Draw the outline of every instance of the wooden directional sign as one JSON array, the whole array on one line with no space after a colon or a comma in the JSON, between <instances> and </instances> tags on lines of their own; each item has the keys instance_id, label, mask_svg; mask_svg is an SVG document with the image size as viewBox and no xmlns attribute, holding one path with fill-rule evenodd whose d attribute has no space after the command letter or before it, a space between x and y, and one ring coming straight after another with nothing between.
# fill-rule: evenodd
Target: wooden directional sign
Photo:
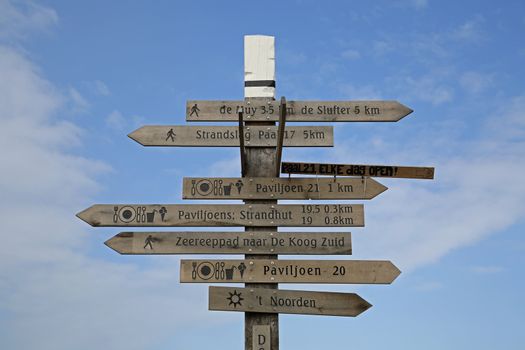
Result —
<instances>
[{"instance_id":1,"label":"wooden directional sign","mask_svg":"<svg viewBox=\"0 0 525 350\"><path fill-rule=\"evenodd\" d=\"M239 232L205 232L121 232L104 243L108 246L121 254L307 254L311 255L318 254L351 254L351 233L345 232L338 233L328 232L267 232L263 231Z\"/></svg>"},{"instance_id":2,"label":"wooden directional sign","mask_svg":"<svg viewBox=\"0 0 525 350\"><path fill-rule=\"evenodd\" d=\"M280 260L259 259L255 260L181 260L180 281L192 283L319 283L342 284L389 284L400 274L400 270L389 261L347 260Z\"/></svg>"},{"instance_id":3,"label":"wooden directional sign","mask_svg":"<svg viewBox=\"0 0 525 350\"><path fill-rule=\"evenodd\" d=\"M305 178L183 178L183 199L296 199L328 200L333 199L371 199L384 191L388 188L370 178L316 178L309 177Z\"/></svg>"},{"instance_id":4,"label":"wooden directional sign","mask_svg":"<svg viewBox=\"0 0 525 350\"><path fill-rule=\"evenodd\" d=\"M410 114L412 110L396 101L287 101L286 105L287 113L286 122L314 121L325 122L395 122ZM237 109L243 107L245 121L277 121L279 117L279 101L265 101L261 102L255 101L187 101L186 110L186 121L237 121Z\"/></svg>"},{"instance_id":5,"label":"wooden directional sign","mask_svg":"<svg viewBox=\"0 0 525 350\"><path fill-rule=\"evenodd\" d=\"M209 286L209 310L272 313L299 314L337 316L348 316L355 317L373 306L356 294L352 293L317 292L293 290L277 290L261 288L239 288L221 287Z\"/></svg>"},{"instance_id":6,"label":"wooden directional sign","mask_svg":"<svg viewBox=\"0 0 525 350\"><path fill-rule=\"evenodd\" d=\"M351 176L361 176L400 178L429 179L434 179L434 167L414 167L398 166L376 165L337 164L302 163L290 162L283 162L281 166L281 172L288 174L305 174L328 175Z\"/></svg>"},{"instance_id":7,"label":"wooden directional sign","mask_svg":"<svg viewBox=\"0 0 525 350\"><path fill-rule=\"evenodd\" d=\"M196 147L239 147L240 143L239 138L239 128L234 126L144 126L127 135L132 139L144 146L176 146L183 147L187 146ZM333 127L319 126L296 126L294 127L286 127L284 134L284 146L289 147L333 147ZM277 144L277 126L246 126L243 134L246 147L275 147Z\"/></svg>"},{"instance_id":8,"label":"wooden directional sign","mask_svg":"<svg viewBox=\"0 0 525 350\"><path fill-rule=\"evenodd\" d=\"M303 226L360 227L364 226L364 212L363 205L334 204L314 205L279 205L261 204L239 205L201 205L151 204L97 204L77 214L78 217L93 226L139 226L148 227L203 226Z\"/></svg>"}]
</instances>

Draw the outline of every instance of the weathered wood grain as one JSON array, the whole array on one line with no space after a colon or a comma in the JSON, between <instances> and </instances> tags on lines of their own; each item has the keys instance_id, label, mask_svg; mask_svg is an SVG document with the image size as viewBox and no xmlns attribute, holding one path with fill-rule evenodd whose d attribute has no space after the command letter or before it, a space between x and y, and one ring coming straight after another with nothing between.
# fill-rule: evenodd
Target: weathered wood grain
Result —
<instances>
[{"instance_id":1,"label":"weathered wood grain","mask_svg":"<svg viewBox=\"0 0 525 350\"><path fill-rule=\"evenodd\" d=\"M252 348L258 350L271 350L271 325L253 325L252 330L253 335L252 338Z\"/></svg>"},{"instance_id":2,"label":"weathered wood grain","mask_svg":"<svg viewBox=\"0 0 525 350\"><path fill-rule=\"evenodd\" d=\"M238 126L180 126L174 125L158 126L153 125L140 127L127 136L144 146L192 147L240 147L240 134ZM333 147L333 126L294 126L285 128L283 143L284 147ZM278 135L276 126L245 126L243 134L245 147L276 147Z\"/></svg>"},{"instance_id":3,"label":"weathered wood grain","mask_svg":"<svg viewBox=\"0 0 525 350\"><path fill-rule=\"evenodd\" d=\"M77 214L78 217L92 226L103 226L124 227L128 226L145 227L208 226L302 226L359 227L364 226L364 212L363 205L357 204L289 205L258 204L240 205L198 205L156 204L96 204Z\"/></svg>"},{"instance_id":4,"label":"weathered wood grain","mask_svg":"<svg viewBox=\"0 0 525 350\"><path fill-rule=\"evenodd\" d=\"M318 292L294 290L273 290L258 288L241 288L221 287L209 286L209 310L222 311L241 311L273 313L317 315L334 316L345 316L354 317L369 309L372 305L355 293Z\"/></svg>"},{"instance_id":5,"label":"weathered wood grain","mask_svg":"<svg viewBox=\"0 0 525 350\"><path fill-rule=\"evenodd\" d=\"M287 260L254 259L250 260L181 260L180 281L188 283L312 283L342 284L390 284L400 274L400 270L389 261L361 260Z\"/></svg>"},{"instance_id":6,"label":"weathered wood grain","mask_svg":"<svg viewBox=\"0 0 525 350\"><path fill-rule=\"evenodd\" d=\"M207 231L199 232L163 232L121 232L105 242L106 245L121 254L145 255L164 254L294 254L319 255L323 254L332 255L350 255L352 250L351 245L351 233L347 232L266 232L211 232Z\"/></svg>"},{"instance_id":7,"label":"weathered wood grain","mask_svg":"<svg viewBox=\"0 0 525 350\"><path fill-rule=\"evenodd\" d=\"M305 122L309 121L324 122L395 122L412 113L411 109L396 101L387 101L371 100L369 101L287 101L287 122ZM246 121L278 121L280 101L221 101L189 100L186 105L186 121L235 121L237 117L237 108L243 107Z\"/></svg>"},{"instance_id":8,"label":"weathered wood grain","mask_svg":"<svg viewBox=\"0 0 525 350\"><path fill-rule=\"evenodd\" d=\"M244 45L244 53L245 99L252 102L269 101L275 99L275 87L245 87L251 83L263 80L275 81L275 66L274 37L268 36L254 35L256 36L245 36ZM246 312L244 325L245 343L245 350L261 350L255 346L260 329L270 327L270 343L265 345L272 350L279 350L279 314ZM247 148L245 156L246 164L241 176L262 177L270 177L275 174L276 164L276 148ZM265 227L245 227L245 231L251 232L258 231L277 231L277 227L270 225ZM277 200L246 200L245 204L277 204ZM274 254L262 255L251 255L245 255L245 258L255 258L274 259L278 257ZM278 284L262 284L260 288L277 289ZM265 125L274 125L274 122L266 122ZM247 127L255 123L247 121ZM250 287L250 283L244 286Z\"/></svg>"},{"instance_id":9,"label":"weathered wood grain","mask_svg":"<svg viewBox=\"0 0 525 350\"><path fill-rule=\"evenodd\" d=\"M372 199L388 188L373 179L368 177L360 178L350 177L328 178L324 177L318 178L309 177L301 178L255 178L248 177L244 178L183 178L183 199L264 199L297 200L303 199L318 200L343 199L349 200L358 199Z\"/></svg>"}]
</instances>

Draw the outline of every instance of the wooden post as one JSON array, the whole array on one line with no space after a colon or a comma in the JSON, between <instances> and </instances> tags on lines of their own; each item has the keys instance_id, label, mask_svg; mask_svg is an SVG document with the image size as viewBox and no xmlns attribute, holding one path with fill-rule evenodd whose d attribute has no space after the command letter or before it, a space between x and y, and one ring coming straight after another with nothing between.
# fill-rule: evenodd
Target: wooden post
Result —
<instances>
[{"instance_id":1,"label":"wooden post","mask_svg":"<svg viewBox=\"0 0 525 350\"><path fill-rule=\"evenodd\" d=\"M244 113L242 107L239 107L238 112L239 122L239 131L240 151L241 173L242 177L246 176L246 155L245 151L244 134L244 124L243 117Z\"/></svg>"},{"instance_id":2,"label":"wooden post","mask_svg":"<svg viewBox=\"0 0 525 350\"><path fill-rule=\"evenodd\" d=\"M286 101L285 97L281 97L280 106L280 114L278 131L278 135L276 155L276 164L275 177L280 177L280 168L282 156L282 152L284 136L285 131L286 115Z\"/></svg>"},{"instance_id":3,"label":"wooden post","mask_svg":"<svg viewBox=\"0 0 525 350\"><path fill-rule=\"evenodd\" d=\"M245 67L245 99L247 103L254 100L273 101L275 96L275 74L274 37L254 35L256 36L245 36L244 45ZM245 350L259 350L253 348L254 340L254 325L256 334L260 326L269 326L270 340L268 350L279 350L279 337L278 314L255 313L245 312ZM276 148L246 148L246 177L274 177L276 166ZM257 284L245 283L246 288L257 288L278 289L278 284ZM247 234L251 231L270 231L277 232L277 227L245 227ZM245 259L277 259L278 255L245 255ZM246 200L245 204L276 204L277 200ZM245 121L246 125L275 125L275 122L251 122Z\"/></svg>"}]
</instances>

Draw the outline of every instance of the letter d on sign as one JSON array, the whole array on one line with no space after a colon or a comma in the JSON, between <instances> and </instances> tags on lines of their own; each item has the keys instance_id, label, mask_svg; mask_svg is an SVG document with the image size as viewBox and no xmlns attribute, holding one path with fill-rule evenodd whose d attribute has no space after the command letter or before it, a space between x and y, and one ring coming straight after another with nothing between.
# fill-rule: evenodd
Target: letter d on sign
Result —
<instances>
[{"instance_id":1,"label":"letter d on sign","mask_svg":"<svg viewBox=\"0 0 525 350\"><path fill-rule=\"evenodd\" d=\"M271 345L270 338L270 325L253 325L252 346L252 350L271 350L270 345Z\"/></svg>"}]
</instances>

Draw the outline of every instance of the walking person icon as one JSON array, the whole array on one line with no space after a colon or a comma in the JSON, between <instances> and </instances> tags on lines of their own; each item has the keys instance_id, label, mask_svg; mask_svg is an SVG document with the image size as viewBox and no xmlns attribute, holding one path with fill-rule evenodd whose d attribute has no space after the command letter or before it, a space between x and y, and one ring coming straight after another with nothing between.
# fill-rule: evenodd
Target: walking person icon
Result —
<instances>
[{"instance_id":1,"label":"walking person icon","mask_svg":"<svg viewBox=\"0 0 525 350\"><path fill-rule=\"evenodd\" d=\"M195 105L191 107L190 114L191 117L195 112L196 116L196 117L200 117L199 116L198 112L200 112L200 110L197 105L196 103Z\"/></svg>"},{"instance_id":2,"label":"walking person icon","mask_svg":"<svg viewBox=\"0 0 525 350\"><path fill-rule=\"evenodd\" d=\"M152 235L148 235L146 239L145 240L145 244L143 248L145 249L149 246L151 251L152 250L153 250L152 242L155 240Z\"/></svg>"},{"instance_id":3,"label":"walking person icon","mask_svg":"<svg viewBox=\"0 0 525 350\"><path fill-rule=\"evenodd\" d=\"M166 141L171 138L172 142L176 141L175 140L175 138L176 134L174 132L172 127L167 133Z\"/></svg>"}]
</instances>

